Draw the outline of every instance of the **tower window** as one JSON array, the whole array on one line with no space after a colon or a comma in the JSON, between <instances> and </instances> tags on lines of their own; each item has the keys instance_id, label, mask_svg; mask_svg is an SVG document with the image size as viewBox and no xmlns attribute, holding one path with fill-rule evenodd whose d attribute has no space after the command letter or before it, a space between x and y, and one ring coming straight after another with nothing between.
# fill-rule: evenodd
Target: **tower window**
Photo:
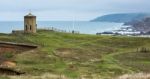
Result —
<instances>
[{"instance_id":1,"label":"tower window","mask_svg":"<svg viewBox=\"0 0 150 79\"><path fill-rule=\"evenodd\" d=\"M30 30L32 30L32 26L30 24Z\"/></svg>"},{"instance_id":2,"label":"tower window","mask_svg":"<svg viewBox=\"0 0 150 79\"><path fill-rule=\"evenodd\" d=\"M25 30L27 30L27 24L25 27Z\"/></svg>"}]
</instances>

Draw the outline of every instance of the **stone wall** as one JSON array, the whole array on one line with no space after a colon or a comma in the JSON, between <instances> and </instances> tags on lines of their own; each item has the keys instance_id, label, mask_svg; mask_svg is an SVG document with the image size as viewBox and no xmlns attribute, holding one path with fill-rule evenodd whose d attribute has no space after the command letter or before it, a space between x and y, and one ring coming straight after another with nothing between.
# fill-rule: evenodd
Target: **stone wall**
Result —
<instances>
[{"instance_id":1,"label":"stone wall","mask_svg":"<svg viewBox=\"0 0 150 79\"><path fill-rule=\"evenodd\" d=\"M20 44L14 43L10 43L2 42L4 43L0 42L0 53L9 52L13 52L17 53L26 51L31 50L37 48L37 46L33 45L34 46L30 45Z\"/></svg>"}]
</instances>

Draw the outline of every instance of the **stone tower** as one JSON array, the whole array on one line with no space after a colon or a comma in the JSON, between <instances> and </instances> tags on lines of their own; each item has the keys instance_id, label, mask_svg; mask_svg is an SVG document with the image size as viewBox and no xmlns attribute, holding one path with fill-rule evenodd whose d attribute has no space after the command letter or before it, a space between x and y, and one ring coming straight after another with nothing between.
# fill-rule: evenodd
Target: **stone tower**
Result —
<instances>
[{"instance_id":1,"label":"stone tower","mask_svg":"<svg viewBox=\"0 0 150 79\"><path fill-rule=\"evenodd\" d=\"M24 32L27 33L36 33L37 27L36 20L36 16L35 16L30 13L28 15L24 16Z\"/></svg>"}]
</instances>

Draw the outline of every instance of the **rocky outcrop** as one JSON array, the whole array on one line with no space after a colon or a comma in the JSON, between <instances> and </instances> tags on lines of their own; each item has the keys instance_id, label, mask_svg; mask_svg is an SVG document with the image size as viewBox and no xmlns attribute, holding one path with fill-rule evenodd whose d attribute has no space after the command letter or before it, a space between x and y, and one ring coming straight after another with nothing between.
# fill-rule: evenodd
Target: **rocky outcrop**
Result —
<instances>
[{"instance_id":1,"label":"rocky outcrop","mask_svg":"<svg viewBox=\"0 0 150 79\"><path fill-rule=\"evenodd\" d=\"M131 25L135 30L140 31L144 33L150 33L150 17L148 17L144 19L143 20L132 23Z\"/></svg>"}]
</instances>

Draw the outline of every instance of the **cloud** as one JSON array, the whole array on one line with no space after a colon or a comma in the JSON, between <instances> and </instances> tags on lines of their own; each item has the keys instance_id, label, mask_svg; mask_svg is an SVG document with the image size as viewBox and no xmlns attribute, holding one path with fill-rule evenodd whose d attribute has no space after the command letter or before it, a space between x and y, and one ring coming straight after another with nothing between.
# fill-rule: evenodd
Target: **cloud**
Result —
<instances>
[{"instance_id":1,"label":"cloud","mask_svg":"<svg viewBox=\"0 0 150 79\"><path fill-rule=\"evenodd\" d=\"M43 19L50 20L69 20L73 17L75 17L79 20L88 20L100 15L108 13L129 12L149 12L150 7L149 2L150 4L150 0L1 0L0 3L0 15L1 19L0 20L20 20L22 19L18 17L21 17L27 13L30 11L28 10L32 10L33 13L38 16L40 20L45 20ZM5 17L7 16L11 17L9 18ZM10 19L11 18L13 19ZM18 19L15 19L16 18Z\"/></svg>"}]
</instances>

